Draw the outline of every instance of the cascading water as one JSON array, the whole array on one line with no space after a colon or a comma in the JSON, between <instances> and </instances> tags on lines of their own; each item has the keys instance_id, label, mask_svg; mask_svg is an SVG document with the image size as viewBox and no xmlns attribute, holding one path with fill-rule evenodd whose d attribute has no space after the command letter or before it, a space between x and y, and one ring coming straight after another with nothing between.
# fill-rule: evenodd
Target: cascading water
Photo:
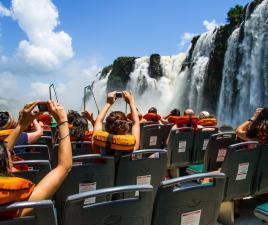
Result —
<instances>
[{"instance_id":1,"label":"cascading water","mask_svg":"<svg viewBox=\"0 0 268 225\"><path fill-rule=\"evenodd\" d=\"M130 80L127 85L127 90L131 90L134 95L137 106L142 113L145 113L147 109L153 106L157 108L160 113L167 113L169 104L171 104L176 87L175 86L175 81L178 74L181 69L182 64L185 58L185 54L181 54L173 56L162 56L160 62L162 68L163 76L158 80L150 77L148 72L149 64L149 57L142 57L135 60L135 66L134 70L130 75Z\"/></svg>"},{"instance_id":2,"label":"cascading water","mask_svg":"<svg viewBox=\"0 0 268 225\"><path fill-rule=\"evenodd\" d=\"M228 43L228 48L225 54L225 59L224 63L223 76L222 84L220 94L218 110L218 117L219 121L223 121L228 124L232 124L231 117L232 119L232 108L227 106L230 105L234 105L233 100L234 102L234 94L235 78L238 71L238 58L237 60L238 54L239 39L240 29L242 28L238 27L232 34L229 38Z\"/></svg>"},{"instance_id":3,"label":"cascading water","mask_svg":"<svg viewBox=\"0 0 268 225\"><path fill-rule=\"evenodd\" d=\"M184 70L179 75L177 79L177 88L176 93L179 93L175 97L175 102L178 102L178 106L183 109L190 107L191 108L198 112L202 111L203 101L204 81L206 77L207 73L207 68L211 52L214 50L214 45L216 37L217 29L202 34L198 40L196 44L192 53L191 60L191 65Z\"/></svg>"},{"instance_id":4,"label":"cascading water","mask_svg":"<svg viewBox=\"0 0 268 225\"><path fill-rule=\"evenodd\" d=\"M245 22L244 26L243 41L239 46L240 62L237 73L232 74L232 71L236 71L236 63L231 63L235 56L229 53L232 52L236 52L237 45L234 36L236 36L238 31L236 29L230 39L230 43L225 57L224 76L224 82L222 83L221 92L219 103L218 114L222 121L228 121L232 124L237 125L250 116L254 112L256 107L261 107L268 104L268 26L268 0L264 0L255 10Z\"/></svg>"}]
</instances>

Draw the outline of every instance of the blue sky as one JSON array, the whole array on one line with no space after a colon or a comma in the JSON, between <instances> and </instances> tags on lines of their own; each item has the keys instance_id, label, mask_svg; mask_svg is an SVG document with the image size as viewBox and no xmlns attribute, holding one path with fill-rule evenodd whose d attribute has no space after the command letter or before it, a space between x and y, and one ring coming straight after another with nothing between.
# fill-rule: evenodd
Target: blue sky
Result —
<instances>
[{"instance_id":1,"label":"blue sky","mask_svg":"<svg viewBox=\"0 0 268 225\"><path fill-rule=\"evenodd\" d=\"M186 47L182 48L178 47L180 39L184 32L197 33L201 33L206 30L203 24L204 20L212 21L213 20L220 24L225 23L227 11L233 6L237 4L245 5L249 0L189 0L185 1L179 0L169 0L165 1L159 0L92 0L55 0L53 1L59 12L60 25L55 30L62 30L69 34L72 38L72 43L75 54L75 58L81 59L86 58L95 58L102 65L110 64L117 57L123 55L139 56L148 55L152 53L159 53L163 55L169 55L176 54L180 51L184 51ZM26 38L25 34L20 28L16 22L7 17L1 18L1 31L2 35L0 39L2 51L7 55L13 54L20 40ZM10 0L0 0L5 7L10 7Z\"/></svg>"},{"instance_id":2,"label":"blue sky","mask_svg":"<svg viewBox=\"0 0 268 225\"><path fill-rule=\"evenodd\" d=\"M206 32L209 27L225 23L228 10L237 4L245 5L249 0L189 0L185 1L179 0L94 0L0 0L0 109L17 111L26 102L30 100L48 100L48 87L52 82L56 85L58 93L64 104L71 108L80 107L83 94L83 87L91 83L103 66L111 64L118 56L144 56L156 53L163 55L173 55L187 51L191 37L195 34Z\"/></svg>"}]
</instances>

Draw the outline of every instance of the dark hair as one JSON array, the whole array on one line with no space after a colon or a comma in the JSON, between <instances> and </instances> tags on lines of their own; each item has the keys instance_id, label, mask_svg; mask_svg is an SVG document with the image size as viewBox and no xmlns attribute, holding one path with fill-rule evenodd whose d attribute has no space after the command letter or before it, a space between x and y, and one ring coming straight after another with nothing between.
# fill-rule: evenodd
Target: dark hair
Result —
<instances>
[{"instance_id":1,"label":"dark hair","mask_svg":"<svg viewBox=\"0 0 268 225\"><path fill-rule=\"evenodd\" d=\"M75 117L72 122L72 128L70 130L70 135L73 137L78 141L82 141L85 135L85 133L88 129L88 122L86 118L82 116L79 115L79 117Z\"/></svg>"},{"instance_id":2,"label":"dark hair","mask_svg":"<svg viewBox=\"0 0 268 225\"><path fill-rule=\"evenodd\" d=\"M252 123L247 132L246 136L250 138L259 138L258 135L258 131L261 127L266 133L267 136L268 132L268 106L266 106L260 113L257 117L255 121ZM266 141L268 141L267 139Z\"/></svg>"},{"instance_id":3,"label":"dark hair","mask_svg":"<svg viewBox=\"0 0 268 225\"><path fill-rule=\"evenodd\" d=\"M4 128L4 126L8 123L9 119L9 113L7 112L0 112L0 129L3 128Z\"/></svg>"},{"instance_id":4,"label":"dark hair","mask_svg":"<svg viewBox=\"0 0 268 225\"><path fill-rule=\"evenodd\" d=\"M8 161L9 163L8 159L8 155L7 150L5 146L4 141L0 141L0 176L6 176L10 175L8 173L8 168L9 166Z\"/></svg>"},{"instance_id":5,"label":"dark hair","mask_svg":"<svg viewBox=\"0 0 268 225\"><path fill-rule=\"evenodd\" d=\"M119 134L121 135L126 133L129 129L129 124L128 124L126 115L123 112L119 111L113 111L115 112L111 112L106 119L105 130L110 133L115 135Z\"/></svg>"},{"instance_id":6,"label":"dark hair","mask_svg":"<svg viewBox=\"0 0 268 225\"><path fill-rule=\"evenodd\" d=\"M151 107L148 111L148 113L152 113L157 114L157 109L155 107Z\"/></svg>"},{"instance_id":7,"label":"dark hair","mask_svg":"<svg viewBox=\"0 0 268 225\"><path fill-rule=\"evenodd\" d=\"M68 121L69 124L73 124L73 122L75 119L80 117L80 115L77 111L71 110L69 110L68 113L67 117Z\"/></svg>"},{"instance_id":8,"label":"dark hair","mask_svg":"<svg viewBox=\"0 0 268 225\"><path fill-rule=\"evenodd\" d=\"M173 116L180 116L180 110L176 108L174 108L174 109L170 111L170 115Z\"/></svg>"}]
</instances>

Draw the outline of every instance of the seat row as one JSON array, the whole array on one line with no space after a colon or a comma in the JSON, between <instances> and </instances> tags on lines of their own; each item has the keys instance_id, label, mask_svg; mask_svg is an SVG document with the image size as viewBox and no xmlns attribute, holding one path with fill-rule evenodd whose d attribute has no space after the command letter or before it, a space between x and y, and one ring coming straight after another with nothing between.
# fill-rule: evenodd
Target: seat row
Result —
<instances>
[{"instance_id":1,"label":"seat row","mask_svg":"<svg viewBox=\"0 0 268 225\"><path fill-rule=\"evenodd\" d=\"M62 214L62 219L61 223L64 225L86 225L103 225L112 224L145 225L164 225L186 224L215 225L223 196L225 180L225 175L221 173L210 173L204 174L192 175L161 182L154 199L153 188L151 185L135 185L115 187L108 188L71 195L66 199ZM50 224L55 225L56 221L53 208L53 203L49 200L37 202L21 202L3 206L0 207L0 211L5 211L24 208L33 208L33 212L30 216L17 218L7 221L0 221L0 225L8 224L25 225L31 224L40 225ZM199 182L201 179L211 178L211 183L205 185ZM97 199L101 199L99 201L92 202Z\"/></svg>"}]
</instances>

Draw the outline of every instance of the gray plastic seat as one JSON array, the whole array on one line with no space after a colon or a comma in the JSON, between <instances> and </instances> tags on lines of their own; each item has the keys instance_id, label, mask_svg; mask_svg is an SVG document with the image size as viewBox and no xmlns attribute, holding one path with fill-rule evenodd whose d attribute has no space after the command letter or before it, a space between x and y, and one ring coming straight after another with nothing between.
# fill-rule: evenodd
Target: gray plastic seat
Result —
<instances>
[{"instance_id":1,"label":"gray plastic seat","mask_svg":"<svg viewBox=\"0 0 268 225\"><path fill-rule=\"evenodd\" d=\"M131 186L115 187L92 191L74 195L67 198L64 210L63 221L63 225L106 225L110 224L117 225L151 225L152 206L153 200L152 195L153 187L150 185L135 185ZM105 202L89 205L84 205L85 199L90 198L95 198L102 195L104 199L108 196L115 194L122 196L127 192L136 192L137 190L140 194L136 197L127 198L123 199L119 199L111 201L103 201Z\"/></svg>"},{"instance_id":2,"label":"gray plastic seat","mask_svg":"<svg viewBox=\"0 0 268 225\"><path fill-rule=\"evenodd\" d=\"M164 134L165 126L163 125L157 124L153 124L151 125L144 125L141 130L140 147L140 149L163 149L164 145Z\"/></svg>"},{"instance_id":3,"label":"gray plastic seat","mask_svg":"<svg viewBox=\"0 0 268 225\"><path fill-rule=\"evenodd\" d=\"M172 123L168 124L163 125L165 126L164 133L164 141L163 142L165 147L167 144L167 140L171 130L174 125L173 123L171 124Z\"/></svg>"},{"instance_id":4,"label":"gray plastic seat","mask_svg":"<svg viewBox=\"0 0 268 225\"><path fill-rule=\"evenodd\" d=\"M192 157L192 163L194 164L199 163L203 163L204 161L204 157L207 147L210 137L214 134L218 133L218 128L216 127L203 127L205 128L201 128L195 133L193 150Z\"/></svg>"},{"instance_id":5,"label":"gray plastic seat","mask_svg":"<svg viewBox=\"0 0 268 225\"><path fill-rule=\"evenodd\" d=\"M56 221L54 213L54 209L53 204L51 200L42 200L44 201L30 202L27 201L14 203L2 206L0 206L0 213L12 210L12 211L15 210L27 208L33 208L33 212L28 216L23 217L19 217L7 220L1 220L0 218L0 225L52 225L56 225Z\"/></svg>"},{"instance_id":6,"label":"gray plastic seat","mask_svg":"<svg viewBox=\"0 0 268 225\"><path fill-rule=\"evenodd\" d=\"M227 152L229 146L236 143L236 134L233 132L228 132L224 133L212 134L208 143L204 158L204 164L191 165L186 170L188 174L193 174L198 173L215 171L219 169L221 167L222 163L225 159Z\"/></svg>"},{"instance_id":7,"label":"gray plastic seat","mask_svg":"<svg viewBox=\"0 0 268 225\"><path fill-rule=\"evenodd\" d=\"M227 154L225 159L221 167L221 172L226 173L226 184L225 195L224 200L226 201L246 197L252 194L252 189L254 177L256 173L258 161L259 160L260 152L258 142L245 142L236 144L229 146Z\"/></svg>"},{"instance_id":8,"label":"gray plastic seat","mask_svg":"<svg viewBox=\"0 0 268 225\"><path fill-rule=\"evenodd\" d=\"M28 168L28 170L23 170L15 172L13 172L14 176L24 178L29 180L36 184L38 184L42 179L44 177L51 171L51 166L49 161L47 160L27 160L23 161L17 161L13 162L13 165L16 166L27 166Z\"/></svg>"},{"instance_id":9,"label":"gray plastic seat","mask_svg":"<svg viewBox=\"0 0 268 225\"><path fill-rule=\"evenodd\" d=\"M41 145L35 144L33 145L23 145L15 146L14 149L15 152L17 156L18 156L25 160L50 160L50 154L49 149L47 145Z\"/></svg>"},{"instance_id":10,"label":"gray plastic seat","mask_svg":"<svg viewBox=\"0 0 268 225\"><path fill-rule=\"evenodd\" d=\"M172 166L176 166L183 167L189 165L191 162L191 157L193 145L194 135L194 130L195 129L186 127L184 128L178 128L170 131L169 139L167 144L168 152L169 165Z\"/></svg>"},{"instance_id":11,"label":"gray plastic seat","mask_svg":"<svg viewBox=\"0 0 268 225\"><path fill-rule=\"evenodd\" d=\"M53 138L51 136L47 136L43 135L45 136L41 136L37 141L35 144L43 145L47 145L50 151L53 149Z\"/></svg>"},{"instance_id":12,"label":"gray plastic seat","mask_svg":"<svg viewBox=\"0 0 268 225\"><path fill-rule=\"evenodd\" d=\"M90 141L85 141L81 142L71 142L72 148L72 155L75 156L86 155L91 154L93 153L92 146ZM53 169L57 164L58 160L58 150L59 144L55 144L54 148L53 149L52 158L51 156L52 165Z\"/></svg>"},{"instance_id":13,"label":"gray plastic seat","mask_svg":"<svg viewBox=\"0 0 268 225\"><path fill-rule=\"evenodd\" d=\"M260 147L260 158L258 162L258 166L257 171L254 182L254 189L253 191L255 195L259 195L261 194L268 193L268 165L267 161L268 157L268 145L263 145L261 146Z\"/></svg>"},{"instance_id":14,"label":"gray plastic seat","mask_svg":"<svg viewBox=\"0 0 268 225\"><path fill-rule=\"evenodd\" d=\"M166 172L167 158L167 150L151 150L141 150L125 155L120 156L117 173L116 180L116 186L130 185L143 184L151 184L154 188L154 193L162 180L163 181L165 177Z\"/></svg>"},{"instance_id":15,"label":"gray plastic seat","mask_svg":"<svg viewBox=\"0 0 268 225\"><path fill-rule=\"evenodd\" d=\"M225 175L222 173L206 173L204 174L199 174L186 176L173 179L162 182L157 191L156 197L155 199L152 220L152 225L170 225L187 224L210 225L215 225L218 215L220 205L223 199L224 186L225 182ZM202 184L198 181L205 178L212 178L211 182L207 184Z\"/></svg>"},{"instance_id":16,"label":"gray plastic seat","mask_svg":"<svg viewBox=\"0 0 268 225\"><path fill-rule=\"evenodd\" d=\"M61 214L66 198L70 195L76 194L90 190L94 190L114 186L114 175L115 171L114 162L114 157L103 156L96 154L90 154L92 155L73 156L73 165L71 170L60 187L56 193L56 206L58 210L59 221L60 220ZM88 199L88 204L99 200L92 199Z\"/></svg>"}]
</instances>

